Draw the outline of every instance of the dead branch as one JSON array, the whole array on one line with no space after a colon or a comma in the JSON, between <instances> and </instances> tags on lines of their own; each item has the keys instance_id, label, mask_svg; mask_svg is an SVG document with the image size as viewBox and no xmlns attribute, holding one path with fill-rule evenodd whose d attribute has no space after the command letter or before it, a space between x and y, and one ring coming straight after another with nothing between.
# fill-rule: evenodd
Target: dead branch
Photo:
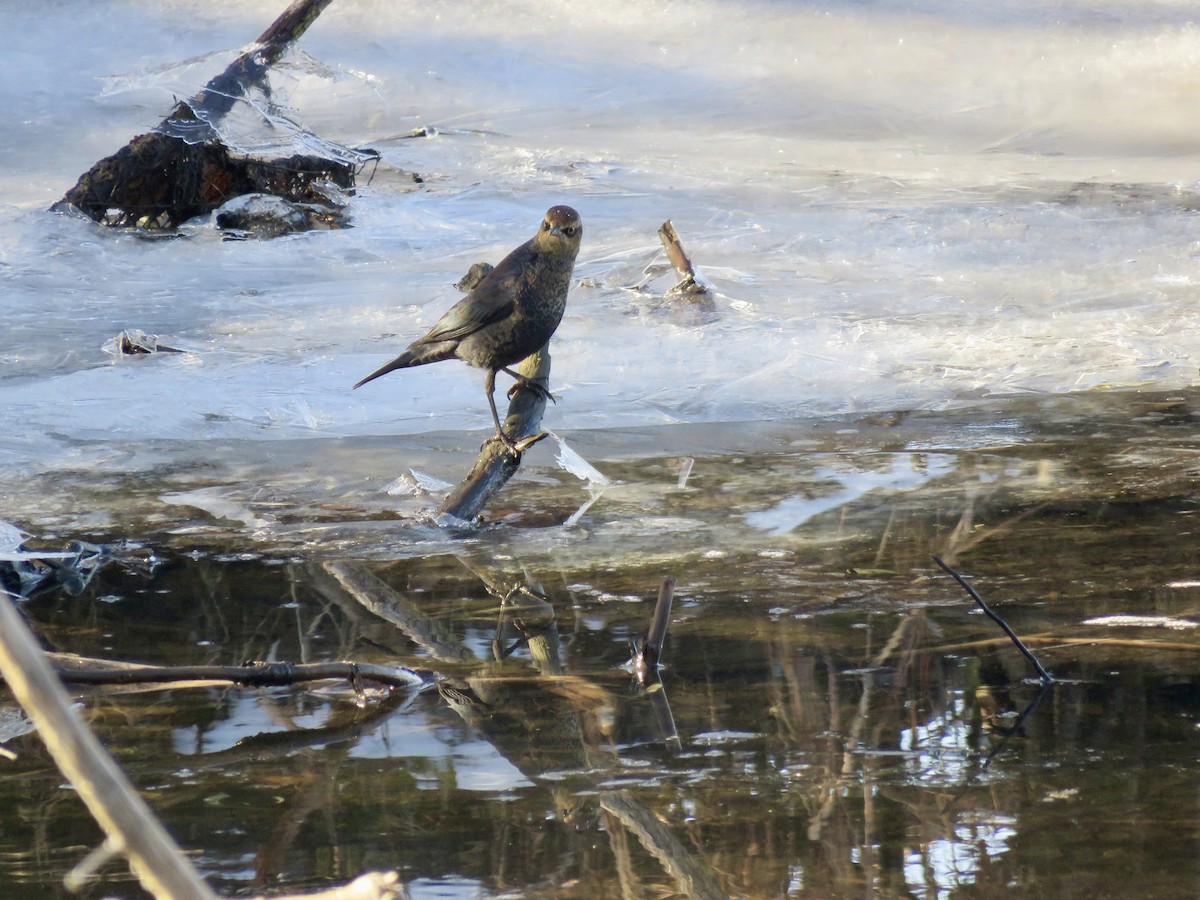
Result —
<instances>
[{"instance_id":1,"label":"dead branch","mask_svg":"<svg viewBox=\"0 0 1200 900\"><path fill-rule=\"evenodd\" d=\"M470 522L518 471L522 455L512 453L496 440L485 443L473 468L463 481L449 494L438 509L438 514ZM513 394L503 426L505 432L521 446L528 447L524 442L541 434L541 422L546 402L544 397L522 386L518 386ZM528 357L516 366L516 371L531 380L546 386L549 381L551 359L547 345L536 353Z\"/></svg>"},{"instance_id":2,"label":"dead branch","mask_svg":"<svg viewBox=\"0 0 1200 900\"><path fill-rule=\"evenodd\" d=\"M362 565L347 561L332 561L322 564L323 570L329 574L346 594L370 612L395 626L411 640L429 652L435 659L451 663L476 662L475 654L454 634L442 624L434 621ZM327 585L322 591L330 597L334 596Z\"/></svg>"},{"instance_id":3,"label":"dead branch","mask_svg":"<svg viewBox=\"0 0 1200 900\"><path fill-rule=\"evenodd\" d=\"M676 579L668 576L662 583L645 642L634 644L633 651L633 664L635 676L640 684L644 685L657 678L657 673L666 636Z\"/></svg>"},{"instance_id":4,"label":"dead branch","mask_svg":"<svg viewBox=\"0 0 1200 900\"><path fill-rule=\"evenodd\" d=\"M679 277L678 283L669 290L670 294L708 294L708 287L698 280L692 263L684 248L672 223L668 218L657 232L668 257Z\"/></svg>"},{"instance_id":5,"label":"dead branch","mask_svg":"<svg viewBox=\"0 0 1200 900\"><path fill-rule=\"evenodd\" d=\"M426 678L412 669L351 662L334 662L303 664L255 662L237 666L212 665L194 666L155 666L82 658L65 654L48 654L58 678L66 684L88 685L173 684L181 682L211 683L219 682L247 687L285 686L314 681L331 680L347 681L356 688L369 681L391 687L410 688L427 684Z\"/></svg>"}]
</instances>

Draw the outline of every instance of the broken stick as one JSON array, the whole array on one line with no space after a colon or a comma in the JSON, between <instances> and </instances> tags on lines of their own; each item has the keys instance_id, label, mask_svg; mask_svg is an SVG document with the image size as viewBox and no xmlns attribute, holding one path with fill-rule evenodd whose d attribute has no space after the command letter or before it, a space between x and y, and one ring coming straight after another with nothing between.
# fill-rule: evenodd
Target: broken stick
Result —
<instances>
[{"instance_id":1,"label":"broken stick","mask_svg":"<svg viewBox=\"0 0 1200 900\"><path fill-rule=\"evenodd\" d=\"M696 273L690 259L684 249L672 222L668 218L657 232L661 240L669 260L679 276L679 280L669 293L706 294L708 290L707 286L697 280Z\"/></svg>"}]
</instances>

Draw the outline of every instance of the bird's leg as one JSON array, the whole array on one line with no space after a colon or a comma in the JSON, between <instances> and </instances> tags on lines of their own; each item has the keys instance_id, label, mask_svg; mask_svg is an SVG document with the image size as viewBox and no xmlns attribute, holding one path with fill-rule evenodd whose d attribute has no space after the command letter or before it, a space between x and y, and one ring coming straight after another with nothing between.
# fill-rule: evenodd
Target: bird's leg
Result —
<instances>
[{"instance_id":1,"label":"bird's leg","mask_svg":"<svg viewBox=\"0 0 1200 900\"><path fill-rule=\"evenodd\" d=\"M489 369L485 384L491 411L497 434L485 443L495 440L500 441L513 455L518 457L529 447L548 436L545 432L514 442L504 431L500 421L494 399L494 392L496 371Z\"/></svg>"},{"instance_id":2,"label":"bird's leg","mask_svg":"<svg viewBox=\"0 0 1200 900\"><path fill-rule=\"evenodd\" d=\"M485 387L493 420L496 428L496 436L513 454L520 454L515 444L505 433L501 424L494 398L495 378L496 370L489 369L485 382Z\"/></svg>"},{"instance_id":3,"label":"bird's leg","mask_svg":"<svg viewBox=\"0 0 1200 900\"><path fill-rule=\"evenodd\" d=\"M546 386L506 367L502 367L503 371L515 379L516 383L507 391L507 397L511 400L519 388L523 387L529 390L542 399L557 402L555 398Z\"/></svg>"}]
</instances>

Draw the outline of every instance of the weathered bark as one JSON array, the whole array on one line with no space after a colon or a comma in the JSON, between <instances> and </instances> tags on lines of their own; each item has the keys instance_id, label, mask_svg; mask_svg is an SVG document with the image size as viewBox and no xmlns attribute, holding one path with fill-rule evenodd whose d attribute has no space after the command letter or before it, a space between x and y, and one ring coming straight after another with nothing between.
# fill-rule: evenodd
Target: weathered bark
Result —
<instances>
[{"instance_id":1,"label":"weathered bark","mask_svg":"<svg viewBox=\"0 0 1200 900\"><path fill-rule=\"evenodd\" d=\"M701 282L697 281L695 270L690 259L684 249L677 233L671 221L667 219L659 229L658 234L668 257L679 277L677 284L671 288L671 293L706 294L709 289Z\"/></svg>"},{"instance_id":2,"label":"weathered bark","mask_svg":"<svg viewBox=\"0 0 1200 900\"><path fill-rule=\"evenodd\" d=\"M297 203L330 204L314 185L325 179L347 190L354 185L355 167L347 162L315 156L298 155L278 160L251 159L231 152L223 145L211 123L219 120L253 87L266 85L267 72L290 44L299 38L332 0L297 0L244 52L190 101L180 101L172 112L155 130L138 136L114 154L94 164L53 208L76 208L95 221L108 225L171 228L194 216L209 212L235 196L258 192L273 194Z\"/></svg>"},{"instance_id":3,"label":"weathered bark","mask_svg":"<svg viewBox=\"0 0 1200 900\"><path fill-rule=\"evenodd\" d=\"M523 455L513 453L497 440L490 440L484 445L474 466L465 479L448 495L439 508L438 513L469 521L475 517L518 470ZM541 422L546 402L544 397L523 387L518 387L510 403L503 426L504 430L518 445L541 434ZM547 344L538 352L528 357L516 366L515 370L526 377L544 385L549 381L551 359Z\"/></svg>"}]
</instances>

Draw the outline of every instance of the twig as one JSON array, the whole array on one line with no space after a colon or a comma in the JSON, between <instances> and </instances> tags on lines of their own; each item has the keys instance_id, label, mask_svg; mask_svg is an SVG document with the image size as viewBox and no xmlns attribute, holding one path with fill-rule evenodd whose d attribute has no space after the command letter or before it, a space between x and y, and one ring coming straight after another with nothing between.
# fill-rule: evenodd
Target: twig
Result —
<instances>
[{"instance_id":1,"label":"twig","mask_svg":"<svg viewBox=\"0 0 1200 900\"><path fill-rule=\"evenodd\" d=\"M51 656L55 673L65 683L84 685L127 685L134 684L219 681L250 687L280 686L320 680L346 680L356 687L366 680L392 687L410 688L428 683L425 678L411 669L350 662L334 662L303 664L255 662L239 666L214 665L194 666L152 666L95 660L88 660L55 654Z\"/></svg>"},{"instance_id":2,"label":"twig","mask_svg":"<svg viewBox=\"0 0 1200 900\"><path fill-rule=\"evenodd\" d=\"M1038 673L1043 684L1050 684L1055 681L1054 677L1048 672L1044 668L1035 656L1007 623L1000 616L987 606L980 596L967 581L938 555L933 555L933 559L940 567L957 581L988 617L1001 627L1015 645L1030 662Z\"/></svg>"}]
</instances>

